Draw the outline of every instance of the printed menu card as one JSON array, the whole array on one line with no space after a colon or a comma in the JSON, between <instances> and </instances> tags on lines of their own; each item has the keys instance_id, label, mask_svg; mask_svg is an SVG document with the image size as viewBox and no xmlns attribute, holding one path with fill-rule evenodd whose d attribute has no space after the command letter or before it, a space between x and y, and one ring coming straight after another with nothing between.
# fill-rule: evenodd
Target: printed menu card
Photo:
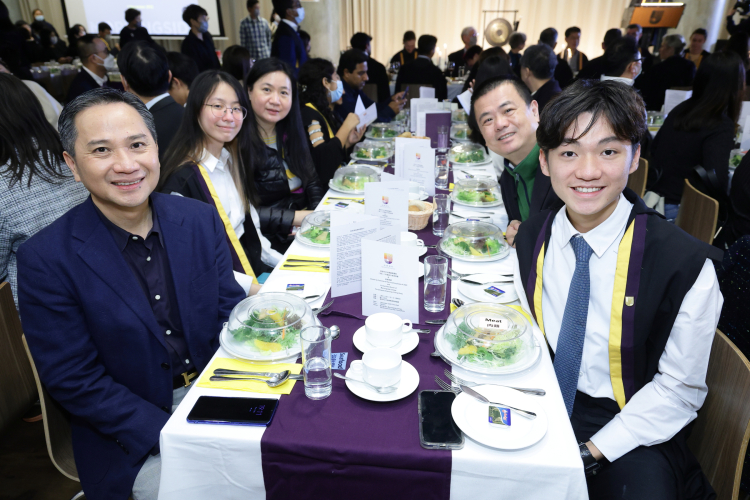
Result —
<instances>
[{"instance_id":1,"label":"printed menu card","mask_svg":"<svg viewBox=\"0 0 750 500\"><path fill-rule=\"evenodd\" d=\"M398 231L408 231L408 215L409 187L408 183L400 182L371 182L365 184L365 213L378 218L380 222L379 229L392 229Z\"/></svg>"},{"instance_id":2,"label":"printed menu card","mask_svg":"<svg viewBox=\"0 0 750 500\"><path fill-rule=\"evenodd\" d=\"M330 259L331 294L332 298L362 292L361 246L362 238L378 231L379 225L378 218L366 215L346 212L332 212L330 230L331 238Z\"/></svg>"},{"instance_id":3,"label":"printed menu card","mask_svg":"<svg viewBox=\"0 0 750 500\"><path fill-rule=\"evenodd\" d=\"M398 177L405 178L404 167L405 163L404 154L405 148L409 145L418 145L430 148L431 146L431 142L429 138L422 139L412 138L403 138L396 137L395 142L394 174Z\"/></svg>"},{"instance_id":4,"label":"printed menu card","mask_svg":"<svg viewBox=\"0 0 750 500\"><path fill-rule=\"evenodd\" d=\"M403 177L418 184L424 188L428 195L435 196L435 150L429 147L417 144L408 144L404 150L404 160Z\"/></svg>"},{"instance_id":5,"label":"printed menu card","mask_svg":"<svg viewBox=\"0 0 750 500\"><path fill-rule=\"evenodd\" d=\"M367 316L380 312L391 312L416 324L419 320L419 260L420 249L415 246L400 246L400 232L392 229L369 234L362 239L362 314Z\"/></svg>"}]
</instances>

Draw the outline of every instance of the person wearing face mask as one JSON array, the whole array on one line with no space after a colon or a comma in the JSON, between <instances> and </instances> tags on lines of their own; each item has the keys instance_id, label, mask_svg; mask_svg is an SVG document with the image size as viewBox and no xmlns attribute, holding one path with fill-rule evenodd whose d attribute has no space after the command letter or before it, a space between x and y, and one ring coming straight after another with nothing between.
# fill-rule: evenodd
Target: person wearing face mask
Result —
<instances>
[{"instance_id":1,"label":"person wearing face mask","mask_svg":"<svg viewBox=\"0 0 750 500\"><path fill-rule=\"evenodd\" d=\"M52 61L56 61L62 64L71 62L72 58L66 55L68 49L66 43L60 39L55 32L45 28L40 31L40 58L42 62Z\"/></svg>"},{"instance_id":2,"label":"person wearing face mask","mask_svg":"<svg viewBox=\"0 0 750 500\"><path fill-rule=\"evenodd\" d=\"M40 36L43 29L47 29L51 31L56 32L56 30L53 25L46 21L44 14L42 10L37 8L32 12L33 20L31 26L33 31L36 36Z\"/></svg>"},{"instance_id":3,"label":"person wearing face mask","mask_svg":"<svg viewBox=\"0 0 750 500\"><path fill-rule=\"evenodd\" d=\"M250 52L251 59L258 60L270 57L271 53L272 35L272 31L268 21L260 16L260 5L259 0L248 0L246 5L249 15L247 18L243 19L240 25L240 44Z\"/></svg>"},{"instance_id":4,"label":"person wearing face mask","mask_svg":"<svg viewBox=\"0 0 750 500\"><path fill-rule=\"evenodd\" d=\"M301 67L307 61L308 57L305 45L298 32L299 26L303 20L305 13L304 8L301 7L300 0L273 0L274 11L278 13L282 18L276 31L275 31L271 48L271 56L280 59L289 65L292 69L294 78L296 78Z\"/></svg>"},{"instance_id":5,"label":"person wearing face mask","mask_svg":"<svg viewBox=\"0 0 750 500\"><path fill-rule=\"evenodd\" d=\"M85 92L93 89L102 87L108 84L107 72L108 68L104 64L111 65L112 69L116 68L114 61L107 49L104 40L94 35L85 35L77 41L78 51L83 66L80 72L71 83L66 100L69 102Z\"/></svg>"},{"instance_id":6,"label":"person wearing face mask","mask_svg":"<svg viewBox=\"0 0 750 500\"><path fill-rule=\"evenodd\" d=\"M344 92L343 83L331 62L321 58L314 58L307 61L300 70L299 81L302 122L307 133L310 150L315 168L322 184L326 185L332 178L336 170L344 163L348 162L353 145L360 141L366 129L364 127L358 132L359 117L351 112L342 123L333 112L333 106L341 101Z\"/></svg>"},{"instance_id":7,"label":"person wearing face mask","mask_svg":"<svg viewBox=\"0 0 750 500\"><path fill-rule=\"evenodd\" d=\"M141 12L138 9L130 8L125 11L125 19L128 24L120 31L120 51L124 48L125 44L131 41L141 40L139 41L153 42L146 28L142 26Z\"/></svg>"},{"instance_id":8,"label":"person wearing face mask","mask_svg":"<svg viewBox=\"0 0 750 500\"><path fill-rule=\"evenodd\" d=\"M374 84L377 88L377 99L373 99L378 102L390 100L391 96L389 85L389 80L385 66L371 57L372 51L372 44L371 46L372 37L365 33L360 32L354 34L350 40L351 48L361 51L367 56L368 76L368 84Z\"/></svg>"},{"instance_id":9,"label":"person wearing face mask","mask_svg":"<svg viewBox=\"0 0 750 500\"><path fill-rule=\"evenodd\" d=\"M112 29L110 25L104 22L98 23L98 33L99 37L103 39L113 57L117 57L119 50L117 46L112 39L111 34Z\"/></svg>"},{"instance_id":10,"label":"person wearing face mask","mask_svg":"<svg viewBox=\"0 0 750 500\"><path fill-rule=\"evenodd\" d=\"M458 76L458 68L466 65L465 55L468 49L476 45L477 45L477 30L473 27L470 26L463 29L461 33L461 39L464 44L463 48L448 55L448 59L449 63L454 63L454 67L448 76Z\"/></svg>"},{"instance_id":11,"label":"person wearing face mask","mask_svg":"<svg viewBox=\"0 0 750 500\"><path fill-rule=\"evenodd\" d=\"M187 6L183 12L182 18L190 27L190 31L183 41L181 47L181 52L195 61L198 66L200 72L212 69L220 69L221 66L217 56L212 36L208 30L208 14L205 9L196 4L192 4Z\"/></svg>"},{"instance_id":12,"label":"person wearing face mask","mask_svg":"<svg viewBox=\"0 0 750 500\"><path fill-rule=\"evenodd\" d=\"M256 62L247 77L245 86L251 102L247 120L251 136L251 147L244 151L252 163L252 176L247 176L247 181L253 183L260 199L259 215L263 232L278 252L285 252L291 242L292 226L299 226L305 216L315 209L325 193L325 189L320 181L309 151L307 135L301 117L297 82L287 64L273 57Z\"/></svg>"}]
</instances>

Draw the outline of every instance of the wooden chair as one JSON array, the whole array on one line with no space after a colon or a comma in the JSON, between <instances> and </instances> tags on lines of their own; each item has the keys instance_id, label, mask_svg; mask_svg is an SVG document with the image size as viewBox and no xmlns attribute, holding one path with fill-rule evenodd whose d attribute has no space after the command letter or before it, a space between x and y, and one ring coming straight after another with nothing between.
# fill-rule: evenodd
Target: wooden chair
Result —
<instances>
[{"instance_id":1,"label":"wooden chair","mask_svg":"<svg viewBox=\"0 0 750 500\"><path fill-rule=\"evenodd\" d=\"M636 171L629 175L627 183L627 187L634 191L641 199L645 194L648 175L648 167L649 169L648 161L642 158L639 158L639 165Z\"/></svg>"},{"instance_id":2,"label":"wooden chair","mask_svg":"<svg viewBox=\"0 0 750 500\"><path fill-rule=\"evenodd\" d=\"M739 496L740 480L750 434L750 362L722 332L717 330L711 352L706 382L708 389L708 395L695 423L688 444L717 494L717 500L737 500Z\"/></svg>"},{"instance_id":3,"label":"wooden chair","mask_svg":"<svg viewBox=\"0 0 750 500\"><path fill-rule=\"evenodd\" d=\"M3 282L0 286L0 431L6 428L8 424L17 421L31 406L37 398L36 388L34 382L34 375L25 355L21 337L23 333L9 283Z\"/></svg>"},{"instance_id":4,"label":"wooden chair","mask_svg":"<svg viewBox=\"0 0 750 500\"><path fill-rule=\"evenodd\" d=\"M22 335L22 342L29 360L40 398L44 424L44 428L47 447L51 460L57 469L65 476L75 481L79 481L73 454L72 439L69 414L56 402L52 399L40 381L33 359L24 335Z\"/></svg>"},{"instance_id":5,"label":"wooden chair","mask_svg":"<svg viewBox=\"0 0 750 500\"><path fill-rule=\"evenodd\" d=\"M686 179L678 213L675 224L691 235L709 244L712 244L716 229L719 207L718 201L702 193L693 187L690 182Z\"/></svg>"},{"instance_id":6,"label":"wooden chair","mask_svg":"<svg viewBox=\"0 0 750 500\"><path fill-rule=\"evenodd\" d=\"M378 92L377 85L372 83L368 83L364 85L363 93L374 102L378 103Z\"/></svg>"}]
</instances>

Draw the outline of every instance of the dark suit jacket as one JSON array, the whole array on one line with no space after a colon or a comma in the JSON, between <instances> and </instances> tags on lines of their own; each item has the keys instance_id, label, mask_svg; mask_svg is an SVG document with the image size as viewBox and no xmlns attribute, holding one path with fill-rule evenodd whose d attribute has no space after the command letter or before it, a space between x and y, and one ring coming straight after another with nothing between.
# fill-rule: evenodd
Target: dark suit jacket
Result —
<instances>
[{"instance_id":1,"label":"dark suit jacket","mask_svg":"<svg viewBox=\"0 0 750 500\"><path fill-rule=\"evenodd\" d=\"M458 76L458 68L462 66L466 66L466 61L464 57L465 52L464 49L459 49L459 50L448 55L448 61L454 63L455 67L449 76Z\"/></svg>"},{"instance_id":2,"label":"dark suit jacket","mask_svg":"<svg viewBox=\"0 0 750 500\"><path fill-rule=\"evenodd\" d=\"M692 85L696 70L694 63L685 59L679 55L674 55L656 65L647 73L636 80L635 85L641 92L646 104L647 109L659 111L664 103L666 90L675 87L682 87Z\"/></svg>"},{"instance_id":3,"label":"dark suit jacket","mask_svg":"<svg viewBox=\"0 0 750 500\"><path fill-rule=\"evenodd\" d=\"M271 55L280 59L289 64L294 73L295 77L298 75L299 68L306 62L308 57L304 43L297 32L285 22L281 21L278 26L274 35L271 48Z\"/></svg>"},{"instance_id":4,"label":"dark suit jacket","mask_svg":"<svg viewBox=\"0 0 750 500\"><path fill-rule=\"evenodd\" d=\"M432 85L435 89L435 97L439 100L447 99L447 85L446 80L442 72L427 57L418 57L415 61L402 67L399 72L396 83L396 91L400 93L401 84L425 84Z\"/></svg>"},{"instance_id":5,"label":"dark suit jacket","mask_svg":"<svg viewBox=\"0 0 750 500\"><path fill-rule=\"evenodd\" d=\"M570 67L568 63L563 60L558 56L557 61L557 65L554 72L554 79L557 80L561 88L564 88L574 81L574 77L573 72Z\"/></svg>"},{"instance_id":6,"label":"dark suit jacket","mask_svg":"<svg viewBox=\"0 0 750 500\"><path fill-rule=\"evenodd\" d=\"M540 114L542 110L551 99L562 91L558 82L553 77L541 87L537 91L532 97L538 103L538 107Z\"/></svg>"},{"instance_id":7,"label":"dark suit jacket","mask_svg":"<svg viewBox=\"0 0 750 500\"><path fill-rule=\"evenodd\" d=\"M343 123L349 113L354 113L358 97L361 97L363 105L368 108L373 104L372 100L362 92L350 86L344 80L343 84L344 92L342 99L342 104L335 106L334 111L341 121ZM390 99L380 102L376 104L378 116L377 122L390 122L397 114L389 107Z\"/></svg>"},{"instance_id":8,"label":"dark suit jacket","mask_svg":"<svg viewBox=\"0 0 750 500\"><path fill-rule=\"evenodd\" d=\"M89 198L23 244L18 250L19 307L25 333L41 379L54 399L70 412L75 461L84 492L89 500L129 497L137 472L158 443L160 432L170 416L173 394L173 382L169 355L162 330L157 323L147 298ZM199 370L204 369L219 345L218 334L232 309L245 295L234 278L224 227L215 208L198 201L153 192L151 199L153 210L157 213L168 257L185 337L192 360Z\"/></svg>"},{"instance_id":9,"label":"dark suit jacket","mask_svg":"<svg viewBox=\"0 0 750 500\"><path fill-rule=\"evenodd\" d=\"M531 195L530 204L529 217L549 208L553 209L562 207L563 203L558 197L552 188L550 178L542 173L541 168L537 168ZM521 221L521 215L518 205L518 197L515 180L509 172L504 170L499 181L503 201L510 221L515 220Z\"/></svg>"},{"instance_id":10,"label":"dark suit jacket","mask_svg":"<svg viewBox=\"0 0 750 500\"><path fill-rule=\"evenodd\" d=\"M175 102L173 98L169 95L154 104L150 111L154 118L157 135L157 139L159 151L159 159L163 162L164 155L181 123L182 117L184 113L184 107Z\"/></svg>"},{"instance_id":11,"label":"dark suit jacket","mask_svg":"<svg viewBox=\"0 0 750 500\"><path fill-rule=\"evenodd\" d=\"M391 96L389 85L389 80L385 66L374 59L368 56L368 83L375 84L377 85L377 97L378 102L389 100Z\"/></svg>"},{"instance_id":12,"label":"dark suit jacket","mask_svg":"<svg viewBox=\"0 0 750 500\"><path fill-rule=\"evenodd\" d=\"M67 102L70 102L77 97L85 92L93 89L100 88L98 84L88 72L83 69L81 69L77 76L72 81L68 91Z\"/></svg>"},{"instance_id":13,"label":"dark suit jacket","mask_svg":"<svg viewBox=\"0 0 750 500\"><path fill-rule=\"evenodd\" d=\"M602 75L607 72L607 64L604 56L600 56L590 60L577 75L576 79L580 80L585 79L600 79Z\"/></svg>"}]
</instances>

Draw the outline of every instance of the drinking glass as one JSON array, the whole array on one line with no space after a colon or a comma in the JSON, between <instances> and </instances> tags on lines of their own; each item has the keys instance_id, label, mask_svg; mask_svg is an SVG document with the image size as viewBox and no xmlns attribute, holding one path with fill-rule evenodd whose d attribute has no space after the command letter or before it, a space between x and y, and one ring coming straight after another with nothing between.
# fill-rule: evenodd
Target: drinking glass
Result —
<instances>
[{"instance_id":1,"label":"drinking glass","mask_svg":"<svg viewBox=\"0 0 750 500\"><path fill-rule=\"evenodd\" d=\"M430 312L438 312L443 311L445 307L447 286L447 280L448 258L441 256L431 255L424 258L424 309Z\"/></svg>"},{"instance_id":2,"label":"drinking glass","mask_svg":"<svg viewBox=\"0 0 750 500\"><path fill-rule=\"evenodd\" d=\"M442 152L448 150L448 140L450 129L450 127L446 125L442 125L437 127L437 149Z\"/></svg>"},{"instance_id":3,"label":"drinking glass","mask_svg":"<svg viewBox=\"0 0 750 500\"><path fill-rule=\"evenodd\" d=\"M465 66L461 66L458 71L459 73L459 78L463 78L465 76L465 72L466 70Z\"/></svg>"},{"instance_id":4,"label":"drinking glass","mask_svg":"<svg viewBox=\"0 0 750 500\"><path fill-rule=\"evenodd\" d=\"M450 214L450 197L446 194L436 194L434 197L435 209L433 213L433 234L442 237L446 228L447 228Z\"/></svg>"},{"instance_id":5,"label":"drinking glass","mask_svg":"<svg viewBox=\"0 0 750 500\"><path fill-rule=\"evenodd\" d=\"M449 167L448 156L444 154L436 154L435 159L435 187L438 189L448 189Z\"/></svg>"},{"instance_id":6,"label":"drinking glass","mask_svg":"<svg viewBox=\"0 0 750 500\"><path fill-rule=\"evenodd\" d=\"M308 398L315 400L327 398L332 392L331 345L331 334L329 329L323 326L307 326L300 332L305 393Z\"/></svg>"}]
</instances>

